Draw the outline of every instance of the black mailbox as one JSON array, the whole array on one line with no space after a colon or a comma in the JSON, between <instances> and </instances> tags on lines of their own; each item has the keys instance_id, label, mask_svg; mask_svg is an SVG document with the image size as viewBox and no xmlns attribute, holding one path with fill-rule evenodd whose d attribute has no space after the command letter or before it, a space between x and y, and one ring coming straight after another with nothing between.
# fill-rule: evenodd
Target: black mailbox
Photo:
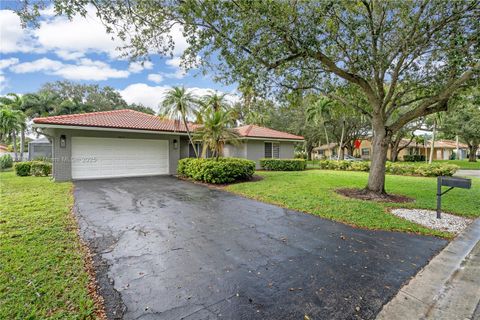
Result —
<instances>
[{"instance_id":1,"label":"black mailbox","mask_svg":"<svg viewBox=\"0 0 480 320\"><path fill-rule=\"evenodd\" d=\"M455 187L459 188L470 189L471 187L471 179L468 179L456 177L451 177L441 176L437 179L440 180L441 186Z\"/></svg>"},{"instance_id":2,"label":"black mailbox","mask_svg":"<svg viewBox=\"0 0 480 320\"><path fill-rule=\"evenodd\" d=\"M449 191L456 187L456 188L471 189L471 179L457 177L439 176L437 179L437 218L440 219L441 217L441 196L445 194ZM450 188L443 192L442 191L442 186L446 186Z\"/></svg>"}]
</instances>

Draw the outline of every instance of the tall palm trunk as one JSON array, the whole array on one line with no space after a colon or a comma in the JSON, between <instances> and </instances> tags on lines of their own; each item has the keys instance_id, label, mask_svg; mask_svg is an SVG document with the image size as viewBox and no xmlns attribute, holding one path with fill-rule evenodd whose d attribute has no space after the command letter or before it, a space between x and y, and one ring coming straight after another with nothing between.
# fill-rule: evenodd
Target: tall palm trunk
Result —
<instances>
[{"instance_id":1,"label":"tall palm trunk","mask_svg":"<svg viewBox=\"0 0 480 320\"><path fill-rule=\"evenodd\" d=\"M187 117L183 116L183 122L187 132L188 137L190 142L193 147L195 154L196 158L198 158L199 157L198 152L193 141L190 131L187 124L186 118Z\"/></svg>"},{"instance_id":2,"label":"tall palm trunk","mask_svg":"<svg viewBox=\"0 0 480 320\"><path fill-rule=\"evenodd\" d=\"M329 147L329 139L327 129L325 125L325 122L323 122L322 125L323 126L326 140L327 147Z\"/></svg>"},{"instance_id":3,"label":"tall palm trunk","mask_svg":"<svg viewBox=\"0 0 480 320\"><path fill-rule=\"evenodd\" d=\"M18 160L17 143L17 134L16 130L13 130L12 133L13 146L14 154L14 158L17 163Z\"/></svg>"},{"instance_id":4,"label":"tall palm trunk","mask_svg":"<svg viewBox=\"0 0 480 320\"><path fill-rule=\"evenodd\" d=\"M344 160L344 153L343 142L344 138L345 124L345 120L343 120L341 135L340 143L339 148L338 157L338 161L343 160Z\"/></svg>"},{"instance_id":5,"label":"tall palm trunk","mask_svg":"<svg viewBox=\"0 0 480 320\"><path fill-rule=\"evenodd\" d=\"M429 160L429 164L432 164L433 160L434 146L435 142L436 130L437 124L437 120L435 119L434 121L432 135L432 140L430 153Z\"/></svg>"},{"instance_id":6,"label":"tall palm trunk","mask_svg":"<svg viewBox=\"0 0 480 320\"><path fill-rule=\"evenodd\" d=\"M23 161L24 150L25 136L25 129L23 128L21 129L20 142L20 161Z\"/></svg>"}]
</instances>

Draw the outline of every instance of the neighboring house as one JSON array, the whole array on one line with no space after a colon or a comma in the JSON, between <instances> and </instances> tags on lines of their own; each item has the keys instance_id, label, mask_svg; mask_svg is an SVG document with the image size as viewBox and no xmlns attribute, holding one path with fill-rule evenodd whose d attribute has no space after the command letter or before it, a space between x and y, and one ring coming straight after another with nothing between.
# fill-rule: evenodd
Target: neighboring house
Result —
<instances>
[{"instance_id":1,"label":"neighboring house","mask_svg":"<svg viewBox=\"0 0 480 320\"><path fill-rule=\"evenodd\" d=\"M6 154L9 153L8 148L6 145L0 144L0 155Z\"/></svg>"},{"instance_id":2,"label":"neighboring house","mask_svg":"<svg viewBox=\"0 0 480 320\"><path fill-rule=\"evenodd\" d=\"M50 141L46 138L44 137L39 139L31 141L28 144L28 159L31 160L46 158L51 159L52 157L52 145Z\"/></svg>"},{"instance_id":3,"label":"neighboring house","mask_svg":"<svg viewBox=\"0 0 480 320\"><path fill-rule=\"evenodd\" d=\"M400 142L400 146L403 147L408 144L405 148L400 151L398 155L398 160L403 160L404 155L413 155L417 154L422 155L427 155L427 160L431 150L431 141L427 142L426 146L423 144L418 144L413 141L409 144L409 139L404 139ZM455 141L447 140L437 140L434 144L433 160L449 160L454 152L456 153L457 146ZM312 152L312 157L316 159L327 159L337 154L338 146L335 142L328 145L324 145L314 148ZM356 148L353 156L361 158L365 160L369 160L371 156L372 150L371 140L367 139L363 139L358 149ZM459 150L459 159L466 159L468 148L466 144L460 143L458 144ZM387 156L390 160L391 157L391 151L389 148Z\"/></svg>"},{"instance_id":4,"label":"neighboring house","mask_svg":"<svg viewBox=\"0 0 480 320\"><path fill-rule=\"evenodd\" d=\"M37 118L33 120L33 126L40 129L53 142L53 176L58 181L77 179L84 179L176 174L178 159L194 156L194 147L189 144L185 126L181 122L162 119L156 116L126 109L110 111ZM258 168L259 159L267 157L276 158L294 158L294 143L303 142L303 137L258 126L245 126L237 128L241 143L237 146L227 144L224 148L224 156L229 157L241 157L256 161ZM197 126L189 123L189 128L193 131ZM201 145L196 143L195 147L201 151Z\"/></svg>"}]
</instances>

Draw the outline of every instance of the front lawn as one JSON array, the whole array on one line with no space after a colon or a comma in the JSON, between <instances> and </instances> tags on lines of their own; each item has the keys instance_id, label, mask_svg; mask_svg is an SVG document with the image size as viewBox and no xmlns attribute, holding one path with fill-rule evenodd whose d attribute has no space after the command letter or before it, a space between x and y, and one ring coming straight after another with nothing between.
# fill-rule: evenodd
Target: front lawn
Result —
<instances>
[{"instance_id":1,"label":"front lawn","mask_svg":"<svg viewBox=\"0 0 480 320\"><path fill-rule=\"evenodd\" d=\"M430 209L435 209L436 203L436 178L427 178L387 175L387 192L403 195L416 199L414 203L383 203L344 198L333 191L338 188L361 188L366 185L369 173L320 170L308 170L299 172L258 172L264 179L257 182L247 182L228 186L227 190L255 199L275 204L291 209L311 213L326 218L365 228L374 229L405 231L445 237L451 237L448 233L432 230L402 219L388 213L388 209L392 207L410 207ZM455 189L444 196L442 210L467 217L480 217L480 179L473 179L471 190Z\"/></svg>"},{"instance_id":2,"label":"front lawn","mask_svg":"<svg viewBox=\"0 0 480 320\"><path fill-rule=\"evenodd\" d=\"M11 172L0 172L0 319L95 319L95 307L87 289L89 278L84 268L84 253L79 243L76 231L76 223L70 212L73 202L72 183L55 183L45 177L18 177Z\"/></svg>"}]
</instances>

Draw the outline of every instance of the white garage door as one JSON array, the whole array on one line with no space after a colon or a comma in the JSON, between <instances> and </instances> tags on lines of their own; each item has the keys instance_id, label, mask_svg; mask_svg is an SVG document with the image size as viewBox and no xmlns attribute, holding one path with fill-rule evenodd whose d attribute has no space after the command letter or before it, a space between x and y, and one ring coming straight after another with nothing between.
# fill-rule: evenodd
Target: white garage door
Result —
<instances>
[{"instance_id":1,"label":"white garage door","mask_svg":"<svg viewBox=\"0 0 480 320\"><path fill-rule=\"evenodd\" d=\"M167 140L126 139L110 138L76 137L72 137L72 179L87 179L117 177L145 176L152 175L168 174L169 170L168 163L169 163L168 144Z\"/></svg>"}]
</instances>

